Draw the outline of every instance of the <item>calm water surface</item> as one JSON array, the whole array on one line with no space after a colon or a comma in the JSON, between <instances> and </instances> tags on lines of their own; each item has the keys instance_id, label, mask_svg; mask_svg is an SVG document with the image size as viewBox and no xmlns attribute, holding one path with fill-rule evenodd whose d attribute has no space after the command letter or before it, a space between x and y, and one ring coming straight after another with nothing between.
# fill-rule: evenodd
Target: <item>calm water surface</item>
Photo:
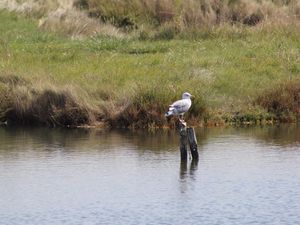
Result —
<instances>
[{"instance_id":1,"label":"calm water surface","mask_svg":"<svg viewBox=\"0 0 300 225\"><path fill-rule=\"evenodd\" d=\"M91 225L156 224L248 225L263 224L278 225L300 224L300 127L234 128L217 128L196 130L199 144L199 162L180 163L177 134L173 132L159 132L154 134L123 131L102 132L98 131L0 128L0 224L7 225L69 225Z\"/></svg>"}]
</instances>

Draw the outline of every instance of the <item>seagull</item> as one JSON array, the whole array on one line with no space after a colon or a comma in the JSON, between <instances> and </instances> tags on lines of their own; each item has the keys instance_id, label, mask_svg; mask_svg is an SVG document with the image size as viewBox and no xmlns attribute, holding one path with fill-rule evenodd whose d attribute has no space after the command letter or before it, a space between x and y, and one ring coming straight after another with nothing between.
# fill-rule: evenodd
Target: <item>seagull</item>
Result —
<instances>
[{"instance_id":1,"label":"seagull","mask_svg":"<svg viewBox=\"0 0 300 225\"><path fill-rule=\"evenodd\" d=\"M188 111L191 106L192 103L191 100L192 95L190 93L186 92L185 91L182 95L182 99L174 102L174 103L169 106L169 110L166 114L165 112L165 117L168 117L172 115L177 116L179 116L179 121L183 123L184 122L183 118L183 114Z\"/></svg>"}]
</instances>

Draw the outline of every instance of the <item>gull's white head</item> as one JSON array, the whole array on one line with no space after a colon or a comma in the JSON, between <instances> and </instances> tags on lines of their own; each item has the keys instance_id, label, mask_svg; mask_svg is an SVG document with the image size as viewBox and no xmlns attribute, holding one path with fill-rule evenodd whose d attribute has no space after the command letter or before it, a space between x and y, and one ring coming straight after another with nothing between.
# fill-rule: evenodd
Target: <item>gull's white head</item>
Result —
<instances>
[{"instance_id":1,"label":"gull's white head","mask_svg":"<svg viewBox=\"0 0 300 225\"><path fill-rule=\"evenodd\" d=\"M182 99L190 99L192 96L190 93L186 92L184 92L182 96Z\"/></svg>"}]
</instances>

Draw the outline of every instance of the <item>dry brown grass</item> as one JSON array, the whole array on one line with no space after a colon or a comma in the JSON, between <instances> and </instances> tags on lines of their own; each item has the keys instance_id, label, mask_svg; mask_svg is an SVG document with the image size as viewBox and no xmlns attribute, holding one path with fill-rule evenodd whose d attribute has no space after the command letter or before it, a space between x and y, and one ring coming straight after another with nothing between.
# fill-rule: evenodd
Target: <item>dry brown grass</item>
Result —
<instances>
[{"instance_id":1,"label":"dry brown grass","mask_svg":"<svg viewBox=\"0 0 300 225\"><path fill-rule=\"evenodd\" d=\"M195 0L128 0L123 1L111 0L101 1L97 0L81 0L86 6L92 16L99 17L104 20L111 20L118 26L135 24L138 26L145 22L156 25L161 25L165 23L173 23L176 28L181 30L190 27L195 27L200 28L204 26L210 26L225 23L240 23L248 25L255 25L265 19L285 19L299 15L299 3L297 0L285 1L275 1L265 0L261 1L237 0L203 0L199 1Z\"/></svg>"},{"instance_id":2,"label":"dry brown grass","mask_svg":"<svg viewBox=\"0 0 300 225\"><path fill-rule=\"evenodd\" d=\"M87 17L85 13L76 10L70 9L59 8L54 11L50 12L44 17L39 20L39 27L43 29L68 35L74 38L78 38L82 37L91 36L98 34L101 34L106 36L122 38L124 34L116 28L109 24L104 24L97 20L92 19Z\"/></svg>"},{"instance_id":3,"label":"dry brown grass","mask_svg":"<svg viewBox=\"0 0 300 225\"><path fill-rule=\"evenodd\" d=\"M39 24L38 24L40 28L52 31L59 33L68 35L74 38L92 36L100 33L100 34L108 36L120 38L124 37L123 33L108 23L106 24L102 23L98 20L93 19L87 16L87 13L81 11L74 7L74 0L37 0L4 0L0 2L0 8L5 9L26 15L26 16L35 17L39 19Z\"/></svg>"},{"instance_id":4,"label":"dry brown grass","mask_svg":"<svg viewBox=\"0 0 300 225\"><path fill-rule=\"evenodd\" d=\"M288 121L293 119L294 116L299 117L300 113L300 83L297 81L287 81L289 82L280 83L275 87L269 90L263 92L256 100L256 104L257 104L264 108L270 113L274 114L277 119L284 121Z\"/></svg>"},{"instance_id":5,"label":"dry brown grass","mask_svg":"<svg viewBox=\"0 0 300 225\"><path fill-rule=\"evenodd\" d=\"M53 127L56 126L71 126L90 125L95 124L96 120L101 119L101 114L94 108L90 107L83 98L85 97L82 92L74 87L68 86L61 88L45 83L41 86L37 83L32 84L32 81L28 81L16 75L0 75L0 91L1 95L0 102L0 116L1 120L11 124L41 125L45 125Z\"/></svg>"},{"instance_id":6,"label":"dry brown grass","mask_svg":"<svg viewBox=\"0 0 300 225\"><path fill-rule=\"evenodd\" d=\"M115 99L111 96L103 96L98 92L100 98L104 97L103 102L88 102L87 100L95 97L91 97L86 91L74 85L70 85L60 86L47 79L42 80L27 80L18 75L2 74L0 77L0 121L10 124L25 125L45 125L51 127L69 127L106 125L107 126L122 128L140 128L149 129L168 126L174 128L176 121L176 117L168 121L164 116L166 108L170 100L168 96L156 95L156 89L141 88L131 94L132 96L127 95L122 98ZM205 111L205 107L202 103L202 108L200 109L194 107L190 114L190 121L193 122L195 118L202 119L201 114Z\"/></svg>"},{"instance_id":7,"label":"dry brown grass","mask_svg":"<svg viewBox=\"0 0 300 225\"><path fill-rule=\"evenodd\" d=\"M124 37L126 32L140 30L142 37L148 37L152 35L146 33L159 32L153 37L169 38L173 38L176 33L188 32L188 30L201 30L224 24L242 24L252 26L259 24L263 21L267 23L285 23L289 24L299 20L300 16L300 2L296 0L285 1L283 0L264 0L260 1L252 0L178 0L125 0L121 1L117 0L47 0L2 0L0 3L0 8L4 8L22 13L28 15L40 18L39 26L43 28L76 37L81 37L99 34L121 38Z\"/></svg>"},{"instance_id":8,"label":"dry brown grass","mask_svg":"<svg viewBox=\"0 0 300 225\"><path fill-rule=\"evenodd\" d=\"M0 1L0 8L10 10L8 11L13 11L24 14L30 16L42 17L43 16L49 12L55 10L59 7L68 7L67 2L70 2L67 0L58 1L54 0L45 0L41 1L29 0L4 0Z\"/></svg>"}]
</instances>

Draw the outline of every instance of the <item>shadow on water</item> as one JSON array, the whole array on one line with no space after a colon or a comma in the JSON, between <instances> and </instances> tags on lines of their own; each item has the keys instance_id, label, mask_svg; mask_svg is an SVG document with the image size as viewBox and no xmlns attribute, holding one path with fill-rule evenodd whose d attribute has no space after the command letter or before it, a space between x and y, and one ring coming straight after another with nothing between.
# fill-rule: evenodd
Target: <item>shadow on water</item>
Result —
<instances>
[{"instance_id":1,"label":"shadow on water","mask_svg":"<svg viewBox=\"0 0 300 225\"><path fill-rule=\"evenodd\" d=\"M152 133L142 131L134 132L126 130L113 130L111 131L91 129L60 129L38 128L27 128L5 127L0 127L0 151L10 151L9 146L14 145L14 149L18 150L34 149L35 144L43 145L43 149L49 151L58 149L61 151L98 151L110 149L115 149L124 146L133 150L137 151L137 154L141 155L149 153L154 154L162 154L167 151L179 151L179 136L177 132L172 130L160 131ZM284 147L290 145L299 145L300 141L300 127L296 125L290 126L273 126L238 128L230 127L196 129L200 158L202 149L211 139L229 136L235 136L252 139L266 144L270 144Z\"/></svg>"},{"instance_id":2,"label":"shadow on water","mask_svg":"<svg viewBox=\"0 0 300 225\"><path fill-rule=\"evenodd\" d=\"M215 138L227 136L240 136L238 137L253 139L268 145L275 145L279 146L284 147L291 145L300 145L300 126L297 124L290 125L268 126L260 126L238 127L222 127L202 129L197 129L197 137L199 146L204 145L211 139Z\"/></svg>"},{"instance_id":3,"label":"shadow on water","mask_svg":"<svg viewBox=\"0 0 300 225\"><path fill-rule=\"evenodd\" d=\"M160 131L153 133L145 132L143 131L135 132L127 130L113 130L81 129L62 129L38 128L2 127L0 130L0 154L5 152L9 153L13 151L15 157L27 151L34 151L39 152L43 151L65 153L72 152L89 154L93 154L96 152L106 152L119 151L123 149L129 150L139 156L144 157L148 155L148 154L162 156L167 152L173 152L178 150L178 145L179 141L178 136L175 131Z\"/></svg>"},{"instance_id":4,"label":"shadow on water","mask_svg":"<svg viewBox=\"0 0 300 225\"><path fill-rule=\"evenodd\" d=\"M251 132L252 134L253 132L253 137L258 140L260 140L267 144L273 145L277 145L283 147L285 147L291 145L299 145L300 143L300 128L299 126L295 124L296 125L284 125L273 127L272 126L262 127Z\"/></svg>"}]
</instances>

